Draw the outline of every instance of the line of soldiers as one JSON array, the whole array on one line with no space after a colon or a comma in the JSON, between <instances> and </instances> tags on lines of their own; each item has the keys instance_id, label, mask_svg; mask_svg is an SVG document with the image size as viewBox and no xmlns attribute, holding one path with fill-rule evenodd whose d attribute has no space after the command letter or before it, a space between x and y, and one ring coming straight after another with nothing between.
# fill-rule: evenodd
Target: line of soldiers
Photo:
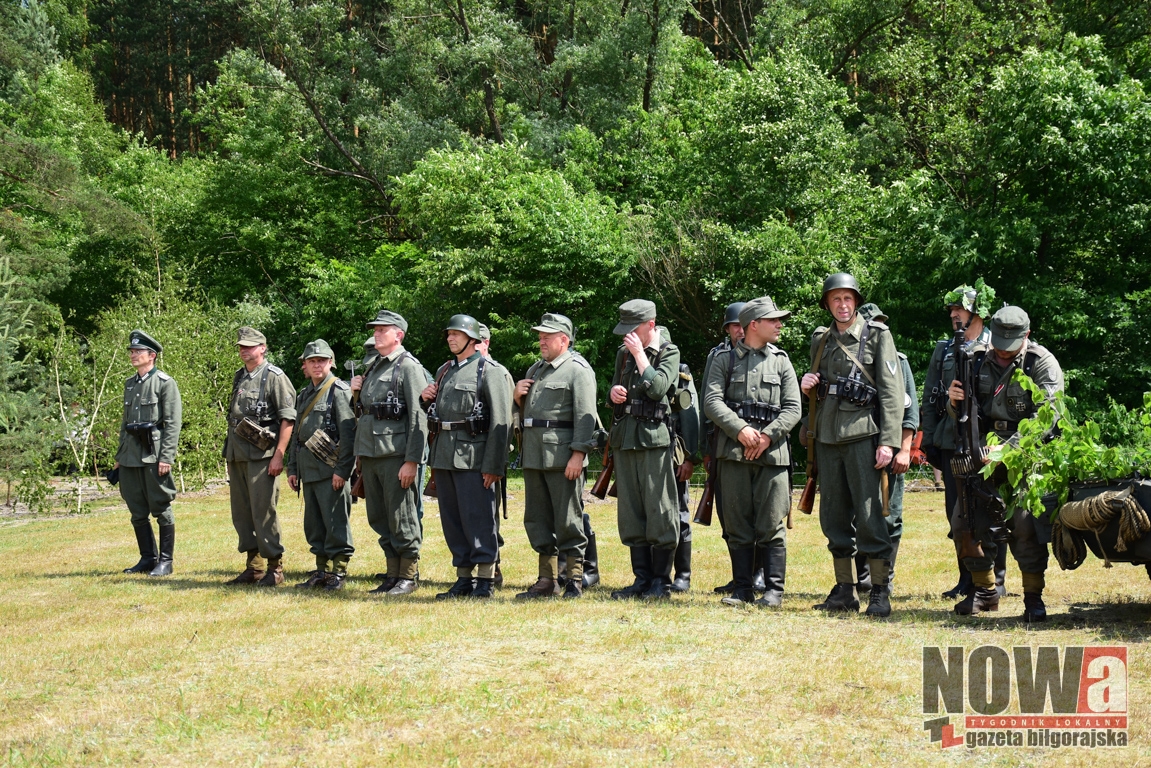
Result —
<instances>
[{"instance_id":1,"label":"line of soldiers","mask_svg":"<svg viewBox=\"0 0 1151 768\"><path fill-rule=\"evenodd\" d=\"M835 585L817 610L858 612L860 592L869 592L868 616L889 617L891 587L902 529L903 481L921 415L907 358L896 351L884 314L864 300L853 276L840 272L825 279L821 302L833 322L812 334L809 370L798 377L786 353L776 346L788 313L766 296L729 306L723 324L728 337L707 356L701 395L649 300L623 303L614 332L622 337L608 394L613 417L607 431L598 419L595 371L571 346L576 332L569 317L548 312L538 326L540 356L520 382L488 355L490 332L472 316L454 315L443 332L452 358L431 375L402 344L409 324L397 313L384 309L366 326L373 331L363 373L344 383L332 373L334 354L324 339L309 342L299 360L309 384L297 395L284 371L266 362L266 338L253 328L240 328L236 344L244 367L235 373L224 452L229 470L232 516L246 568L228 583L276 586L283 581L277 478L287 468L289 487L304 498L304 529L317 566L299 588L341 589L354 551L349 520L355 486L388 564L374 593L395 596L418 590L422 527L421 486L427 466L457 578L437 599L490 597L501 581L499 517L512 437L518 437L525 487L525 531L539 559L537 581L517 598L577 597L598 580L598 558L583 499L589 452L610 445L621 542L629 548L634 583L611 593L614 599L659 599L690 588L691 548L687 485L705 442L715 465L715 498L733 572L723 603L777 608L782 604L786 577L786 532L791 523L791 432L799 423L821 485L819 518L833 561ZM954 343L942 342L935 348L924 391L924 446L945 475L947 504L961 567L958 614L997 610L996 557L1009 541L1023 574L1026 619L1045 617L1041 596L1047 556L1042 524L1024 512L1004 522L962 512L952 459L960 402L974 393L988 430L1007 438L1036 408L1011 374L1021 368L1049 393L1062 387L1062 373L1050 353L1027 339L1030 321L1019 307L1004 307L983 327L995 294L980 281L945 297L953 324L979 362L975 393L956 380ZM136 374L127 380L117 469L139 543L141 561L125 572L171 574L174 531L171 471L181 421L177 383L153 366L162 346L143 331L132 331L129 348ZM148 515L160 520L158 551Z\"/></svg>"}]
</instances>

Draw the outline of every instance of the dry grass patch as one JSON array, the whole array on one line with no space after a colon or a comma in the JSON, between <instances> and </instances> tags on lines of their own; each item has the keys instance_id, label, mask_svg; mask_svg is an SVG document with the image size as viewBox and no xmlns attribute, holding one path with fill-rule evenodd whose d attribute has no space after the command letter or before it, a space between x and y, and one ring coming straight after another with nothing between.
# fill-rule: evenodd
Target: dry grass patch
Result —
<instances>
[{"instance_id":1,"label":"dry grass patch","mask_svg":"<svg viewBox=\"0 0 1151 768\"><path fill-rule=\"evenodd\" d=\"M1128 643L1132 748L1090 753L1092 763L1151 763L1146 719L1151 586L1143 569L1122 565L1107 571L1093 558L1075 573L1049 572L1051 622L1033 631L1019 624L1020 597L1005 599L1000 617L960 621L937 595L953 583L953 559L944 535L941 493L910 494L892 620L825 617L809 609L830 587L831 566L816 518L797 515L791 538L786 609L776 613L725 608L710 589L731 576L718 528L695 528L693 592L661 605L611 602L606 592L630 581L627 555L615 532L613 504L590 506L599 539L605 583L580 601L517 602L511 596L534 581L536 560L522 531L522 495L514 492L503 564L508 586L491 602L436 603L433 594L455 580L433 504L427 510L422 589L410 598L386 602L367 594L384 559L358 505L353 525L358 549L346 591L335 595L222 587L241 566L224 494L178 502L175 576L160 581L118 573L136 560L126 512L118 508L78 518L0 520L0 548L7 566L0 579L0 737L8 764L309 765L700 765L956 763L1005 764L1082 764L1081 752L1038 749L941 753L921 729L920 662L922 645ZM283 496L288 582L301 580L310 564L295 496ZM1012 564L1008 583L1017 593L1020 579Z\"/></svg>"}]
</instances>

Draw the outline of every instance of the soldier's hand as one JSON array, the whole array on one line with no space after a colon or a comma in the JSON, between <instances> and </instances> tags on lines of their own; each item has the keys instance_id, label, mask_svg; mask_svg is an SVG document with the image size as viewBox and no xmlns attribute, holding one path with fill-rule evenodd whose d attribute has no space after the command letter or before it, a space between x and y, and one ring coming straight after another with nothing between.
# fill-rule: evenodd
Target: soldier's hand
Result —
<instances>
[{"instance_id":1,"label":"soldier's hand","mask_svg":"<svg viewBox=\"0 0 1151 768\"><path fill-rule=\"evenodd\" d=\"M346 479L336 474L333 474L332 479L332 486L333 490L337 492L341 491L344 486L346 482Z\"/></svg>"},{"instance_id":2,"label":"soldier's hand","mask_svg":"<svg viewBox=\"0 0 1151 768\"><path fill-rule=\"evenodd\" d=\"M948 396L952 403L953 407L958 403L963 401L965 398L962 382L954 379L948 390Z\"/></svg>"},{"instance_id":3,"label":"soldier's hand","mask_svg":"<svg viewBox=\"0 0 1151 768\"><path fill-rule=\"evenodd\" d=\"M349 384L351 391L356 392L360 391L362 387L363 381L363 375L356 375L350 380Z\"/></svg>"},{"instance_id":4,"label":"soldier's hand","mask_svg":"<svg viewBox=\"0 0 1151 768\"><path fill-rule=\"evenodd\" d=\"M435 399L437 394L438 388L436 384L432 383L427 386L421 393L420 398L425 401L430 401Z\"/></svg>"},{"instance_id":5,"label":"soldier's hand","mask_svg":"<svg viewBox=\"0 0 1151 768\"><path fill-rule=\"evenodd\" d=\"M911 460L911 455L910 450L901 450L895 454L892 470L894 474L903 474L907 472L910 466Z\"/></svg>"},{"instance_id":6,"label":"soldier's hand","mask_svg":"<svg viewBox=\"0 0 1151 768\"><path fill-rule=\"evenodd\" d=\"M577 480L581 475L583 471L583 464L585 457L584 452L573 451L571 456L565 467L564 474L566 479L570 481Z\"/></svg>"},{"instance_id":7,"label":"soldier's hand","mask_svg":"<svg viewBox=\"0 0 1151 768\"><path fill-rule=\"evenodd\" d=\"M801 381L801 390L804 395L805 396L809 395L811 389L819 384L820 380L820 375L817 373L809 373L805 373Z\"/></svg>"},{"instance_id":8,"label":"soldier's hand","mask_svg":"<svg viewBox=\"0 0 1151 768\"><path fill-rule=\"evenodd\" d=\"M488 473L482 473L484 488L489 489L494 484L502 479L502 476Z\"/></svg>"},{"instance_id":9,"label":"soldier's hand","mask_svg":"<svg viewBox=\"0 0 1151 768\"><path fill-rule=\"evenodd\" d=\"M745 449L745 451L755 449L759 444L759 437L760 433L751 426L745 426L738 434L738 440Z\"/></svg>"},{"instance_id":10,"label":"soldier's hand","mask_svg":"<svg viewBox=\"0 0 1151 768\"><path fill-rule=\"evenodd\" d=\"M676 478L678 482L685 482L689 481L694 471L694 465L690 460L686 460L680 465L676 471Z\"/></svg>"},{"instance_id":11,"label":"soldier's hand","mask_svg":"<svg viewBox=\"0 0 1151 768\"><path fill-rule=\"evenodd\" d=\"M288 484L290 488L293 492L297 492L299 489L299 480L297 475L288 475Z\"/></svg>"},{"instance_id":12,"label":"soldier's hand","mask_svg":"<svg viewBox=\"0 0 1151 768\"><path fill-rule=\"evenodd\" d=\"M523 379L517 383L513 396L516 403L522 407L522 403L535 379Z\"/></svg>"},{"instance_id":13,"label":"soldier's hand","mask_svg":"<svg viewBox=\"0 0 1151 768\"><path fill-rule=\"evenodd\" d=\"M171 470L171 465L160 461L157 465L158 475L163 476L167 475Z\"/></svg>"},{"instance_id":14,"label":"soldier's hand","mask_svg":"<svg viewBox=\"0 0 1151 768\"><path fill-rule=\"evenodd\" d=\"M644 351L644 346L638 335L633 331L624 336L623 343L628 350L634 357L642 355L646 358Z\"/></svg>"},{"instance_id":15,"label":"soldier's hand","mask_svg":"<svg viewBox=\"0 0 1151 768\"><path fill-rule=\"evenodd\" d=\"M120 465L118 461L115 461L112 469L119 469Z\"/></svg>"},{"instance_id":16,"label":"soldier's hand","mask_svg":"<svg viewBox=\"0 0 1151 768\"><path fill-rule=\"evenodd\" d=\"M627 389L621 385L616 385L611 388L609 395L609 399L616 404L621 404L625 402L627 398Z\"/></svg>"},{"instance_id":17,"label":"soldier's hand","mask_svg":"<svg viewBox=\"0 0 1151 768\"><path fill-rule=\"evenodd\" d=\"M406 490L411 487L417 477L417 462L407 461L402 464L398 474L398 478L402 488Z\"/></svg>"},{"instance_id":18,"label":"soldier's hand","mask_svg":"<svg viewBox=\"0 0 1151 768\"><path fill-rule=\"evenodd\" d=\"M876 460L875 469L883 469L892 463L893 451L890 446L881 445L877 447L875 456Z\"/></svg>"},{"instance_id":19,"label":"soldier's hand","mask_svg":"<svg viewBox=\"0 0 1151 768\"><path fill-rule=\"evenodd\" d=\"M278 448L271 458L268 468L267 473L270 477L275 477L282 473L284 468L283 459L283 455Z\"/></svg>"}]
</instances>

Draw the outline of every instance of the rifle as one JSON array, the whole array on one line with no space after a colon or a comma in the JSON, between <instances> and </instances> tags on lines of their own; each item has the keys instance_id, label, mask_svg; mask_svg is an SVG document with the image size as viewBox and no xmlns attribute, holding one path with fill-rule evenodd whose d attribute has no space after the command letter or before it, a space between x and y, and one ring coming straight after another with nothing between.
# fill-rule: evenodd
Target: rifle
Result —
<instances>
[{"instance_id":1,"label":"rifle","mask_svg":"<svg viewBox=\"0 0 1151 768\"><path fill-rule=\"evenodd\" d=\"M351 485L351 496L354 504L358 500L366 497L361 467L359 457L357 457L353 471L350 479Z\"/></svg>"},{"instance_id":2,"label":"rifle","mask_svg":"<svg viewBox=\"0 0 1151 768\"><path fill-rule=\"evenodd\" d=\"M706 472L706 478L702 494L697 506L692 523L710 526L712 521L715 495L715 487L718 465L716 454L717 448L718 430L713 427L708 437L708 452L704 457L704 465Z\"/></svg>"},{"instance_id":3,"label":"rifle","mask_svg":"<svg viewBox=\"0 0 1151 768\"><path fill-rule=\"evenodd\" d=\"M590 490L590 494L602 500L606 498L610 491L614 486L611 482L614 471L614 456L611 452L610 443L604 447L604 456L602 464L602 469L595 483Z\"/></svg>"},{"instance_id":4,"label":"rifle","mask_svg":"<svg viewBox=\"0 0 1151 768\"><path fill-rule=\"evenodd\" d=\"M953 342L957 366L956 373L964 392L964 398L959 404L956 427L957 435L956 449L951 459L952 473L956 480L957 502L962 513L962 527L958 532L959 556L967 558L982 558L984 554L980 542L975 540L973 533L976 529L976 505L972 486L979 482L978 475L982 462L981 438L979 431L979 411L976 382L976 362L965 346L966 327L956 330Z\"/></svg>"},{"instance_id":5,"label":"rifle","mask_svg":"<svg viewBox=\"0 0 1151 768\"><path fill-rule=\"evenodd\" d=\"M798 503L798 508L805 514L812 514L817 486L818 470L815 454L816 423L819 399L818 394L818 385L811 387L809 393L808 428L806 433L807 463L805 484ZM818 373L819 367L827 339L831 332L830 328L824 332L812 362L810 373Z\"/></svg>"}]
</instances>

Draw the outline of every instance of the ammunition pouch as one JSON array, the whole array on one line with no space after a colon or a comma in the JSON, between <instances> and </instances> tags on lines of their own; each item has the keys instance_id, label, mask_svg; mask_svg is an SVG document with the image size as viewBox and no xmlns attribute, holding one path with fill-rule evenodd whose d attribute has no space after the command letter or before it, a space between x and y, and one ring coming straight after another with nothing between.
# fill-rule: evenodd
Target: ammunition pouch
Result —
<instances>
[{"instance_id":1,"label":"ammunition pouch","mask_svg":"<svg viewBox=\"0 0 1151 768\"><path fill-rule=\"evenodd\" d=\"M980 482L971 482L968 491L971 495L971 501L974 505L976 513L989 522L992 528L1004 522L1006 515L1006 506L1002 497L994 490L989 488L987 484Z\"/></svg>"},{"instance_id":2,"label":"ammunition pouch","mask_svg":"<svg viewBox=\"0 0 1151 768\"><path fill-rule=\"evenodd\" d=\"M877 396L877 389L861 379L841 376L829 390L829 394L863 408L870 407L875 403Z\"/></svg>"},{"instance_id":3,"label":"ammunition pouch","mask_svg":"<svg viewBox=\"0 0 1151 768\"><path fill-rule=\"evenodd\" d=\"M933 387L927 401L934 409L935 414L937 418L943 418L946 414L946 408L948 400L947 390L943 388L942 382Z\"/></svg>"},{"instance_id":4,"label":"ammunition pouch","mask_svg":"<svg viewBox=\"0 0 1151 768\"><path fill-rule=\"evenodd\" d=\"M152 433L156 426L155 422L142 422L138 423L128 423L125 428L128 433L143 443L147 444L151 444L152 440Z\"/></svg>"},{"instance_id":5,"label":"ammunition pouch","mask_svg":"<svg viewBox=\"0 0 1151 768\"><path fill-rule=\"evenodd\" d=\"M278 436L276 432L259 424L250 418L246 417L234 426L234 434L262 451L271 450L276 444Z\"/></svg>"},{"instance_id":6,"label":"ammunition pouch","mask_svg":"<svg viewBox=\"0 0 1151 768\"><path fill-rule=\"evenodd\" d=\"M406 404L402 402L390 392L384 401L371 403L369 409L373 417L378 420L393 420L397 421L405 418L408 410Z\"/></svg>"},{"instance_id":7,"label":"ammunition pouch","mask_svg":"<svg viewBox=\"0 0 1151 768\"><path fill-rule=\"evenodd\" d=\"M726 405L742 419L757 426L762 426L772 423L781 413L781 406L748 399L741 402L737 401L725 401Z\"/></svg>"},{"instance_id":8,"label":"ammunition pouch","mask_svg":"<svg viewBox=\"0 0 1151 768\"><path fill-rule=\"evenodd\" d=\"M338 458L338 444L324 429L317 429L304 444L316 459L331 467L335 468Z\"/></svg>"},{"instance_id":9,"label":"ammunition pouch","mask_svg":"<svg viewBox=\"0 0 1151 768\"><path fill-rule=\"evenodd\" d=\"M638 420L651 423L664 423L667 419L669 412L669 408L666 404L646 398L633 398L622 405L624 414L629 415Z\"/></svg>"}]
</instances>

